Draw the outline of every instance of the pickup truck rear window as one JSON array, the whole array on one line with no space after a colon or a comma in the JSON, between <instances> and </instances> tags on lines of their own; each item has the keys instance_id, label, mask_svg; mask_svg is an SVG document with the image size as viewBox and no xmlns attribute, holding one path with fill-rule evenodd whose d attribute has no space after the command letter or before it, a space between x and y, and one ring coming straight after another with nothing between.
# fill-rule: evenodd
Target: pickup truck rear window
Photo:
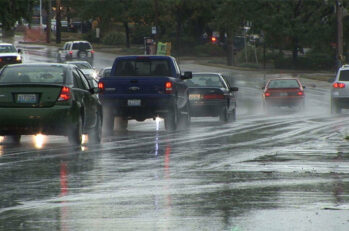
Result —
<instances>
[{"instance_id":1,"label":"pickup truck rear window","mask_svg":"<svg viewBox=\"0 0 349 231\"><path fill-rule=\"evenodd\" d=\"M116 69L116 73L114 73L118 76L171 76L171 71L169 62L166 60L151 60L147 59L143 60L139 60L121 60L117 62Z\"/></svg>"}]
</instances>

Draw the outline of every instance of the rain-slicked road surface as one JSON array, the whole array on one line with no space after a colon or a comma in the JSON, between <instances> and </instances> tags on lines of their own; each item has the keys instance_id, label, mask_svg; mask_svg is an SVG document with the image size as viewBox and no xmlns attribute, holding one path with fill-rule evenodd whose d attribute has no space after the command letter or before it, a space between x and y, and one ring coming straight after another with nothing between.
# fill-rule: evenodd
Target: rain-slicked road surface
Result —
<instances>
[{"instance_id":1,"label":"rain-slicked road surface","mask_svg":"<svg viewBox=\"0 0 349 231\"><path fill-rule=\"evenodd\" d=\"M263 83L263 73L234 71L196 65L187 61L182 63L182 69L197 71L215 71L230 72L239 88L238 99L238 117L236 123L222 124L215 118L193 118L190 130L166 132L163 127L163 121L130 122L128 132L105 137L100 145L70 146L64 137L38 137L24 136L20 145L16 146L6 142L0 145L0 230L58 230L62 231L113 230L150 230L154 231L179 230L235 231L260 230L349 230L349 162L348 141L344 139L349 133L349 123L348 114L332 116L329 111L329 83L305 80L307 101L305 112L294 112L286 107L273 115L264 113L261 106L261 87ZM111 65L114 55L96 52L96 67ZM25 50L25 62L55 60L41 54ZM267 78L279 76L267 74Z\"/></svg>"}]
</instances>

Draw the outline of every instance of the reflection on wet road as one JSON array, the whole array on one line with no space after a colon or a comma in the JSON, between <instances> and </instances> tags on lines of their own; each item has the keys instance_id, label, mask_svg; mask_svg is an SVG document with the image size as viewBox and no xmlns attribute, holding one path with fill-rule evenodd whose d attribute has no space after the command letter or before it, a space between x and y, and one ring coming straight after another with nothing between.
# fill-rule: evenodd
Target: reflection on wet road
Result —
<instances>
[{"instance_id":1,"label":"reflection on wet road","mask_svg":"<svg viewBox=\"0 0 349 231\"><path fill-rule=\"evenodd\" d=\"M172 230L225 230L229 231L262 230L347 230L349 221L347 213L349 209L349 143L344 139L349 133L348 127L349 119L348 114L333 116L329 113L329 92L325 85L315 88L307 88L306 111L296 113L286 107L275 113L262 112L259 83L240 76L237 82L239 88L238 117L236 122L229 124L221 124L217 118L193 118L191 129L169 133L164 131L163 123L149 120L144 123L131 122L127 132L104 137L102 144L78 147L68 146L65 138L52 136L34 143L31 136L24 137L21 145L17 146L5 142L0 145L0 230Z\"/></svg>"}]
</instances>

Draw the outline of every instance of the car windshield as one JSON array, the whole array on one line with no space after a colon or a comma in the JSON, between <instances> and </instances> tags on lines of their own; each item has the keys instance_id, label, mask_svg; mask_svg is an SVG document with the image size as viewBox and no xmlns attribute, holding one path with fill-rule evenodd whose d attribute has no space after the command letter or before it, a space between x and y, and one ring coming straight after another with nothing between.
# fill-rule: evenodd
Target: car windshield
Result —
<instances>
[{"instance_id":1,"label":"car windshield","mask_svg":"<svg viewBox=\"0 0 349 231\"><path fill-rule=\"evenodd\" d=\"M219 75L215 74L193 74L193 75L192 79L188 80L186 80L186 85L187 83L188 87L208 87L223 88L224 86L224 85Z\"/></svg>"},{"instance_id":2,"label":"car windshield","mask_svg":"<svg viewBox=\"0 0 349 231\"><path fill-rule=\"evenodd\" d=\"M349 70L343 70L341 71L340 72L339 81L349 81Z\"/></svg>"},{"instance_id":3,"label":"car windshield","mask_svg":"<svg viewBox=\"0 0 349 231\"><path fill-rule=\"evenodd\" d=\"M72 49L75 50L87 50L92 49L90 44L85 42L80 42L78 43L73 43L73 45Z\"/></svg>"},{"instance_id":4,"label":"car windshield","mask_svg":"<svg viewBox=\"0 0 349 231\"><path fill-rule=\"evenodd\" d=\"M0 76L0 83L50 83L59 84L64 83L65 75L64 68L59 66L19 66L13 67L9 66L3 70Z\"/></svg>"},{"instance_id":5,"label":"car windshield","mask_svg":"<svg viewBox=\"0 0 349 231\"><path fill-rule=\"evenodd\" d=\"M0 45L0 53L10 53L17 52L14 46L10 45Z\"/></svg>"},{"instance_id":6,"label":"car windshield","mask_svg":"<svg viewBox=\"0 0 349 231\"><path fill-rule=\"evenodd\" d=\"M116 75L123 76L171 76L171 73L170 66L167 60L158 60L142 59L140 60L122 60L117 63L116 70Z\"/></svg>"},{"instance_id":7,"label":"car windshield","mask_svg":"<svg viewBox=\"0 0 349 231\"><path fill-rule=\"evenodd\" d=\"M280 88L299 88L299 85L297 80L290 79L287 79L283 80L271 80L268 85L269 90L270 89Z\"/></svg>"}]
</instances>

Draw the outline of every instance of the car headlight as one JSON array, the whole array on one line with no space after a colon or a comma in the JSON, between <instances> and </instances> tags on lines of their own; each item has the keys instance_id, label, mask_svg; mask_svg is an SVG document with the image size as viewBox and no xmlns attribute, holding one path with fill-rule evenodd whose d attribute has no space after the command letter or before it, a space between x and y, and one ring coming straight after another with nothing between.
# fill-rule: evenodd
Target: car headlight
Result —
<instances>
[{"instance_id":1,"label":"car headlight","mask_svg":"<svg viewBox=\"0 0 349 231\"><path fill-rule=\"evenodd\" d=\"M17 54L16 61L21 61L22 59L23 58L19 55L18 56Z\"/></svg>"},{"instance_id":2,"label":"car headlight","mask_svg":"<svg viewBox=\"0 0 349 231\"><path fill-rule=\"evenodd\" d=\"M96 79L98 75L97 76L97 72L93 72L92 75L92 77Z\"/></svg>"}]
</instances>

